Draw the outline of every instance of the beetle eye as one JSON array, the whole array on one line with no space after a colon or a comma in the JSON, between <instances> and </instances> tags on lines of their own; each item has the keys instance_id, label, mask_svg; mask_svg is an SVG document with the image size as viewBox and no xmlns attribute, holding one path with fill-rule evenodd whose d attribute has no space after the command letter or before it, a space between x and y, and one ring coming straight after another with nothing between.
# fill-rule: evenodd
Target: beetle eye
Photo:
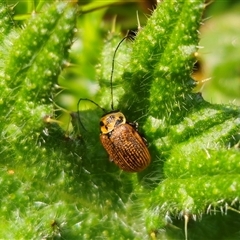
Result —
<instances>
[{"instance_id":1,"label":"beetle eye","mask_svg":"<svg viewBox=\"0 0 240 240\"><path fill-rule=\"evenodd\" d=\"M100 125L101 127L105 125L104 124L103 121L100 121Z\"/></svg>"},{"instance_id":2,"label":"beetle eye","mask_svg":"<svg viewBox=\"0 0 240 240\"><path fill-rule=\"evenodd\" d=\"M116 120L115 125L116 126L117 126L123 122L123 117L122 116L118 116L120 117Z\"/></svg>"}]
</instances>

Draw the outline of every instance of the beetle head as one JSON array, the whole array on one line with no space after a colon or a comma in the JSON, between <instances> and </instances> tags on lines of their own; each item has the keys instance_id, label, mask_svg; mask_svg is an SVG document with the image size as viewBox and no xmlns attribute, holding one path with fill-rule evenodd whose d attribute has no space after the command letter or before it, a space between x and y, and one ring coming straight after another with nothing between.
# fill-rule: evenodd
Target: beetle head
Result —
<instances>
[{"instance_id":1,"label":"beetle head","mask_svg":"<svg viewBox=\"0 0 240 240\"><path fill-rule=\"evenodd\" d=\"M105 114L101 117L100 122L100 129L102 134L106 134L109 133L114 130L114 128L118 126L126 123L126 119L122 112L116 111L112 111L112 112Z\"/></svg>"}]
</instances>

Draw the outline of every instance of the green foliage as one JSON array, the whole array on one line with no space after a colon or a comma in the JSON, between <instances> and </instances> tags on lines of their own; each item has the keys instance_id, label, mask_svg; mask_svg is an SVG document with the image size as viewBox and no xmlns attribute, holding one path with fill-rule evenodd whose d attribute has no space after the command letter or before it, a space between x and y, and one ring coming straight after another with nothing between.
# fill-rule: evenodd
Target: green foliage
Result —
<instances>
[{"instance_id":1,"label":"green foliage","mask_svg":"<svg viewBox=\"0 0 240 240\"><path fill-rule=\"evenodd\" d=\"M91 55L91 46L99 51L100 39L96 22L88 39L81 34L83 46L88 46L79 58L82 65L74 72L71 68L62 73L63 68L68 66L69 50L75 39L74 34L76 26L89 28L88 20L101 19L104 11L89 14L77 21L79 15L77 3L53 3L42 8L41 12L28 19L25 27L21 29L13 25L11 8L7 5L0 2L1 27L1 62L0 66L1 90L1 143L0 182L1 224L0 237L7 239L48 239L52 238L75 239L141 239L184 238L183 218L190 218L188 233L190 239L220 239L224 237L234 239L239 237L239 224L231 222L239 222L240 215L232 210L237 210L240 190L239 167L239 129L240 121L238 107L230 105L213 105L205 102L200 93L194 93L193 89L196 84L190 77L198 42L198 31L204 6L203 1L165 1L158 6L144 28L139 32L134 42L126 42L121 45L116 57L113 86L115 108L121 108L129 121L137 120L140 124L140 129L148 140L152 161L151 166L142 173L134 174L122 172L111 162L99 142L98 122L101 111L94 109L84 111L85 104L81 105L81 120L87 131L83 131L77 123L76 114L72 113L73 134L67 137L54 118L54 105L57 81L81 73L82 89L87 89L87 85L96 74L99 81L99 92L93 97L102 106L109 110L111 101L109 77L111 72L112 54L120 38L114 34L110 34L104 45L97 73L92 68L80 70L90 61L97 62ZM220 220L225 232L217 231ZM82 80L87 75L87 83ZM84 97L92 95L88 92ZM167 233L162 230L165 226Z\"/></svg>"},{"instance_id":2,"label":"green foliage","mask_svg":"<svg viewBox=\"0 0 240 240\"><path fill-rule=\"evenodd\" d=\"M200 58L206 78L211 78L211 80L205 84L208 86L203 89L204 97L215 103L223 103L234 102L236 106L240 104L240 96L239 91L240 87L239 74L239 58L240 44L239 40L240 15L239 17L240 6L239 2L229 9L226 9L224 13L219 16L216 16L205 23L207 24L202 28L203 36L199 44L205 47L199 51ZM220 1L223 5L227 3Z\"/></svg>"}]
</instances>

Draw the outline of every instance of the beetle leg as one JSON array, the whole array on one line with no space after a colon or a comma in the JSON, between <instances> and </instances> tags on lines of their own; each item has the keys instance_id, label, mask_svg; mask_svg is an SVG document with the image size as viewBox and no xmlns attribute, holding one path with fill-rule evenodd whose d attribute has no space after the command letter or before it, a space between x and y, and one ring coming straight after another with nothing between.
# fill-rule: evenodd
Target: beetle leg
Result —
<instances>
[{"instance_id":1,"label":"beetle leg","mask_svg":"<svg viewBox=\"0 0 240 240\"><path fill-rule=\"evenodd\" d=\"M141 137L144 142L147 147L148 145L147 139L142 136Z\"/></svg>"},{"instance_id":2,"label":"beetle leg","mask_svg":"<svg viewBox=\"0 0 240 240\"><path fill-rule=\"evenodd\" d=\"M137 132L138 130L138 123L136 122L131 123L127 122L127 123L133 127Z\"/></svg>"}]
</instances>

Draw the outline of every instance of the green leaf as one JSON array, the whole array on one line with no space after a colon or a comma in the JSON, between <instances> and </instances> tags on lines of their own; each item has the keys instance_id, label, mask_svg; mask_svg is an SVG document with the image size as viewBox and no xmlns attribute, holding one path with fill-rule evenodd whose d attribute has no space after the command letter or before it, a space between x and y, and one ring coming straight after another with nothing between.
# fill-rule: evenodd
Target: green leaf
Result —
<instances>
[{"instance_id":1,"label":"green leaf","mask_svg":"<svg viewBox=\"0 0 240 240\"><path fill-rule=\"evenodd\" d=\"M70 164L61 160L68 155L62 156L62 151L66 148L61 129L53 125L52 130L47 128L45 121L49 119L48 115L52 115L53 108L51 98L59 74L68 55L68 50L72 42L76 18L76 6L66 3L57 3L47 7L44 13L32 17L24 29L12 29L11 33L6 35L1 48L5 48L2 59L1 74L1 139L1 210L1 237L8 239L31 238L45 238L59 235L59 229L55 229L50 225L57 217L64 226L64 216L58 217L66 206L56 194L63 195L66 184L63 180L66 171L71 171L75 168ZM62 189L60 194L53 190L56 185ZM8 7L2 5L3 11L10 11ZM5 29L9 26L3 25ZM69 177L67 182L71 181ZM55 138L59 139L58 143Z\"/></svg>"},{"instance_id":2,"label":"green leaf","mask_svg":"<svg viewBox=\"0 0 240 240\"><path fill-rule=\"evenodd\" d=\"M240 154L238 149L240 120L239 115L239 108L232 105L212 105L204 101L200 93L194 93L193 89L196 84L190 76L195 60L194 54L197 49L198 37L198 29L204 4L199 1L178 3L169 1L163 3L155 10L146 27L140 31L132 48L127 55L125 49L119 51L118 55L123 54L130 56L130 61L123 60L119 57L122 66L127 65L122 80L115 79L116 85L114 91L120 98L119 105L130 121L137 119L144 130L145 135L148 140L153 160L152 164L146 173L141 174L146 186L155 188L150 194L148 189L143 193L135 189L135 194L140 194L141 201L146 205L143 215L146 220L147 230L152 235L162 237L161 229L167 222L162 218L173 219L188 215L194 219L199 219L195 216L203 215L209 207L208 213L219 210L233 202L232 206L236 207L234 200L239 198L238 174ZM102 104L110 102L108 92L103 90ZM229 236L232 231L225 231L223 236ZM219 218L215 218L212 224L217 224ZM147 194L147 199L141 196ZM208 235L202 234L202 238ZM175 4L175 9L171 6Z\"/></svg>"}]
</instances>

